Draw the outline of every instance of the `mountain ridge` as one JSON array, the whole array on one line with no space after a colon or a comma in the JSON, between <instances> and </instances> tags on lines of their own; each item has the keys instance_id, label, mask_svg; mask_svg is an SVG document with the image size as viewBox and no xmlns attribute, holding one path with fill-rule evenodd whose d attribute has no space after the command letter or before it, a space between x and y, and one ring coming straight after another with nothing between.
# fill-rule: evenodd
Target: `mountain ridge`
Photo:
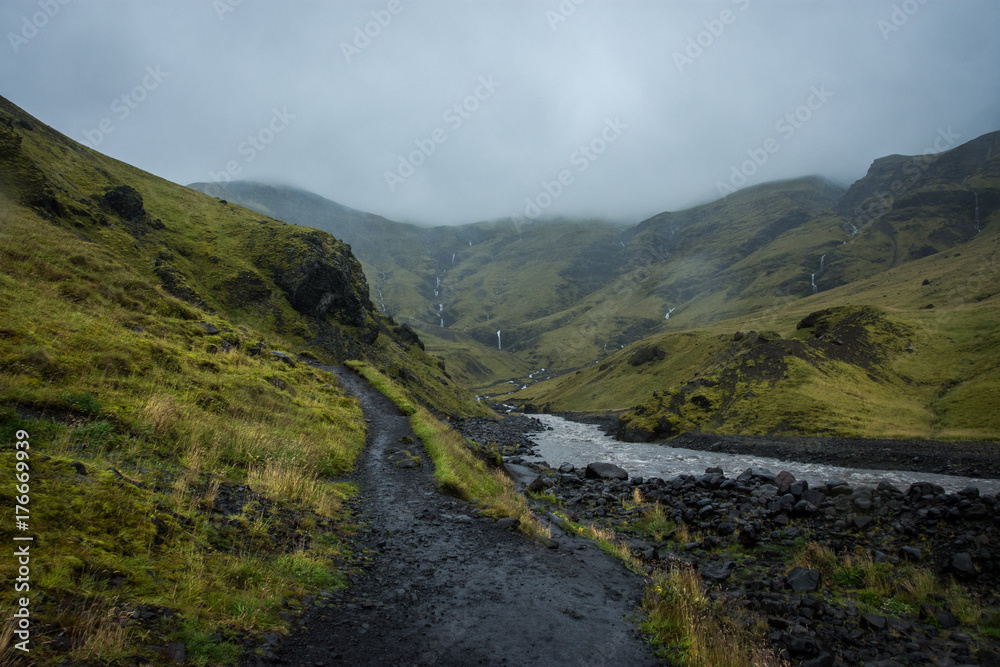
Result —
<instances>
[{"instance_id":1,"label":"mountain ridge","mask_svg":"<svg viewBox=\"0 0 1000 667\"><path fill-rule=\"evenodd\" d=\"M894 301L889 287L933 257L927 276L942 275L936 294L957 280L949 253L971 243L986 285L995 284L989 255L1000 203L1000 132L994 132L928 156L888 156L875 160L865 175L847 188L815 176L755 185L694 208L660 213L634 225L617 226L595 222L565 221L525 225L510 221L422 229L385 221L359 240L361 247L380 245L378 255L359 252L383 308L420 331L430 351L479 391L549 410L593 411L622 410L641 402L641 392L621 392L610 384L589 399L562 400L570 374L616 359L619 366L649 348L686 355L677 335L688 331L698 339L722 325L736 332L750 322L786 332L807 314L834 306L874 306L878 312L913 311L928 304ZM378 243L384 228L407 238L404 244ZM634 397L632 404L600 400L602 392ZM704 358L682 373L706 372L714 363ZM657 388L643 381L637 383L648 395ZM993 388L989 372L976 381ZM511 394L510 382L528 389ZM887 285L886 294L875 294L879 282ZM731 421L710 428L739 428ZM865 292L863 302L848 295ZM814 427L803 422L791 431ZM705 426L687 421L689 429Z\"/></svg>"}]
</instances>

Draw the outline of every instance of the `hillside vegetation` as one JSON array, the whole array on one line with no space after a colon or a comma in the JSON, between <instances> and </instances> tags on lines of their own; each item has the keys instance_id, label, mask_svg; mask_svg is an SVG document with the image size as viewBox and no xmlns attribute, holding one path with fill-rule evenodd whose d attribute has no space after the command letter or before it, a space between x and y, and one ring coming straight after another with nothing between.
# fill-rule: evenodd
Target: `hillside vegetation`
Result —
<instances>
[{"instance_id":1,"label":"hillside vegetation","mask_svg":"<svg viewBox=\"0 0 1000 667\"><path fill-rule=\"evenodd\" d=\"M382 316L370 301L362 269L345 244L322 232L277 221L178 186L86 149L49 128L5 100L0 100L0 412L1 466L9 482L17 465L29 476L27 504L16 498L13 482L0 488L0 503L5 508L0 537L11 545L15 533L31 535L30 589L33 659L39 662L171 661L181 649L193 664L230 664L271 632L286 632L302 594L342 586L352 563L342 545L353 529L343 503L356 492L351 485L329 481L352 470L364 446L366 426L358 402L338 389L335 378L304 362L365 359L438 414L487 415L491 412L449 378L442 362L427 355L413 332ZM12 626L5 624L0 640L5 662L14 654ZM14 504L26 506L27 533L16 531ZM17 560L0 563L0 579L14 581ZM27 460L14 453L14 441L30 441Z\"/></svg>"},{"instance_id":2,"label":"hillside vegetation","mask_svg":"<svg viewBox=\"0 0 1000 667\"><path fill-rule=\"evenodd\" d=\"M356 249L370 276L379 308L420 331L430 351L479 393L537 410L603 413L636 409L624 416L620 436L646 439L693 429L715 432L861 435L887 437L1000 438L996 339L998 211L1000 207L1000 133L992 133L935 155L886 157L875 161L867 175L846 190L818 177L763 184L689 210L663 213L629 227L598 222L549 221L526 225L511 221L424 228L360 214L313 195L253 183L201 184L194 187L272 210L286 219L335 230ZM829 328L796 327L813 313ZM866 357L855 350L872 344L880 351Z\"/></svg>"}]
</instances>

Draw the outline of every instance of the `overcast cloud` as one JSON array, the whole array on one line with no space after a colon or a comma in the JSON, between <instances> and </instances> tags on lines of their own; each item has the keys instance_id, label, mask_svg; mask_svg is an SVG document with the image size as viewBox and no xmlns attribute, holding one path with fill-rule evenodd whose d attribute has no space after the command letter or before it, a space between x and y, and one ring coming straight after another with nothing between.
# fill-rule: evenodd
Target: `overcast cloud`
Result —
<instances>
[{"instance_id":1,"label":"overcast cloud","mask_svg":"<svg viewBox=\"0 0 1000 667\"><path fill-rule=\"evenodd\" d=\"M1000 4L994 0L884 0L669 2L607 0L301 2L258 0L5 0L0 8L0 93L59 131L100 151L180 184L232 177L297 185L349 206L401 220L440 224L471 222L525 213L528 199L545 215L596 216L631 222L719 197L720 183L738 186L818 173L846 185L863 176L872 160L883 155L923 153L943 129L959 136L958 144L1000 128Z\"/></svg>"}]
</instances>

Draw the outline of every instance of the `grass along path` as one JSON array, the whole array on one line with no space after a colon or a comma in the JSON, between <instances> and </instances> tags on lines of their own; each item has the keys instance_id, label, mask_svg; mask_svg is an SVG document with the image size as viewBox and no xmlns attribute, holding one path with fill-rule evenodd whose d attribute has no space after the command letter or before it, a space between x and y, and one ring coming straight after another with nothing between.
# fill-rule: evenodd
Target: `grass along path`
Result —
<instances>
[{"instance_id":1,"label":"grass along path","mask_svg":"<svg viewBox=\"0 0 1000 667\"><path fill-rule=\"evenodd\" d=\"M521 530L529 535L547 532L531 512L523 495L518 494L511 479L497 469L491 469L469 449L461 435L445 423L437 419L425 408L410 399L405 391L372 366L363 362L353 361L346 364L360 374L376 389L392 401L401 412L409 417L411 427L426 449L434 464L434 477L439 489L467 501L473 500L482 506L487 516L516 518Z\"/></svg>"},{"instance_id":2,"label":"grass along path","mask_svg":"<svg viewBox=\"0 0 1000 667\"><path fill-rule=\"evenodd\" d=\"M505 659L509 664L594 665L659 665L638 635L634 619L643 592L642 581L588 540L569 535L560 538L560 548L551 550L491 517L497 507L471 504L440 492L429 452L416 440L410 417L354 372L334 369L341 385L359 397L368 426L367 445L354 479L360 489L357 519L364 528L356 536L358 548L372 557L371 565L345 588L302 616L303 630L289 638L276 658L276 664L393 664L438 665L495 664Z\"/></svg>"}]
</instances>

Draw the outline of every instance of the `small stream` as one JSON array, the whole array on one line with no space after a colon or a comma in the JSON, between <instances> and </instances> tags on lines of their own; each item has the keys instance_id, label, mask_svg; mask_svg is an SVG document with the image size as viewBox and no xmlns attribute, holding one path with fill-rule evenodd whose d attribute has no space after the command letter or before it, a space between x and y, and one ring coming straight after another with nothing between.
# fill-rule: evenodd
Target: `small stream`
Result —
<instances>
[{"instance_id":1,"label":"small stream","mask_svg":"<svg viewBox=\"0 0 1000 667\"><path fill-rule=\"evenodd\" d=\"M593 462L611 462L628 471L630 476L655 477L669 479L681 474L702 475L708 467L722 467L727 477L736 477L748 467L764 467L775 473L785 469L798 479L804 479L813 484L837 480L856 486L875 486L885 479L904 492L913 482L926 481L940 485L947 491L957 491L969 486L977 486L982 493L997 494L1000 490L1000 480L972 478L926 473L849 468L823 464L795 462L763 457L691 450L656 444L622 442L604 434L598 426L573 422L554 415L531 415L553 430L526 435L536 444L537 456L531 460L543 460L555 468L567 461L580 469Z\"/></svg>"}]
</instances>

